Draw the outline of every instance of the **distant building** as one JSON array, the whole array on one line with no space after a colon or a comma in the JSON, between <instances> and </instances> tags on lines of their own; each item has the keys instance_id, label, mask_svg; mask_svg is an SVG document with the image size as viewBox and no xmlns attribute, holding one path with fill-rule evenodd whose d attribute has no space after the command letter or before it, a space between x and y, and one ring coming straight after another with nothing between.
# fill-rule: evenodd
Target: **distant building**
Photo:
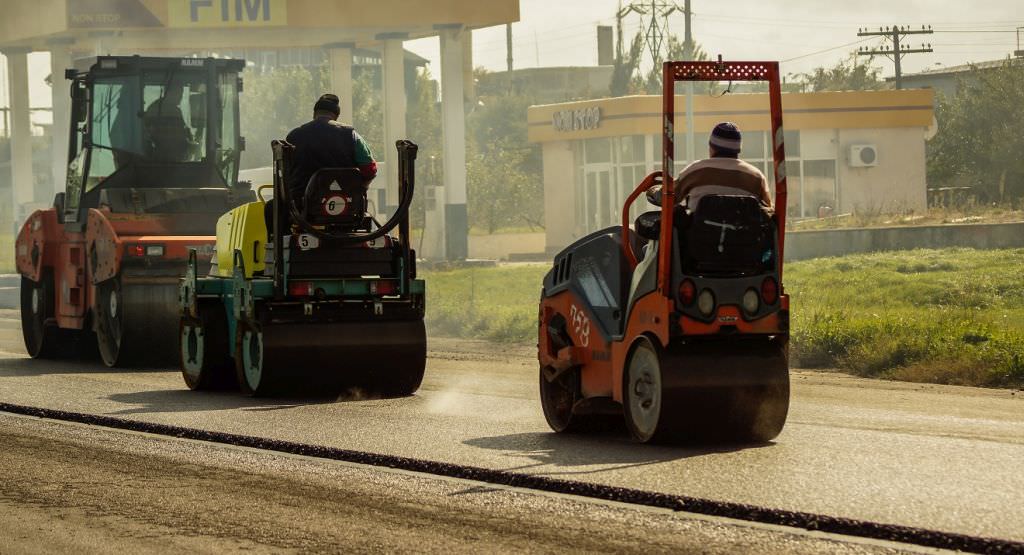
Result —
<instances>
[{"instance_id":1,"label":"distant building","mask_svg":"<svg viewBox=\"0 0 1024 555\"><path fill-rule=\"evenodd\" d=\"M540 103L552 103L608 96L615 66L598 66L545 67L516 69L511 72L505 71L487 73L480 77L478 85L481 94L492 94L510 90L517 94L529 94Z\"/></svg>"},{"instance_id":2,"label":"distant building","mask_svg":"<svg viewBox=\"0 0 1024 555\"><path fill-rule=\"evenodd\" d=\"M956 95L961 80L974 80L979 73L1002 67L1008 59L1002 59L954 66L938 67L913 74L903 74L902 79L904 89L923 88L930 88L948 98ZM890 77L885 80L891 83L895 81L895 77Z\"/></svg>"},{"instance_id":3,"label":"distant building","mask_svg":"<svg viewBox=\"0 0 1024 555\"><path fill-rule=\"evenodd\" d=\"M815 217L828 211L836 214L857 211L905 212L926 209L926 173L925 142L934 128L934 92L927 90L791 93L783 94L786 164L789 190L787 212L791 218ZM661 96L630 96L578 102L533 106L528 110L529 140L542 145L547 251L554 251L595 230L620 223L622 202L649 172L661 169ZM772 182L769 115L767 94L696 95L695 100L695 156L706 157L709 130L720 120L735 121L744 132L742 158L762 169ZM686 165L685 117L676 114L676 172ZM642 199L634 205L635 215L649 208Z\"/></svg>"}]
</instances>

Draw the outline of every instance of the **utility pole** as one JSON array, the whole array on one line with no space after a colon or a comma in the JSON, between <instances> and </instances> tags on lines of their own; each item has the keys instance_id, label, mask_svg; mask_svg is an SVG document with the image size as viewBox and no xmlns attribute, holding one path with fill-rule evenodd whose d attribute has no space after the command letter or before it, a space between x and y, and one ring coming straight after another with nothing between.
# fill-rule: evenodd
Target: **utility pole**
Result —
<instances>
[{"instance_id":1,"label":"utility pole","mask_svg":"<svg viewBox=\"0 0 1024 555\"><path fill-rule=\"evenodd\" d=\"M927 53L934 52L930 44L923 44L918 48L906 48L900 44L908 35L927 34L933 34L931 26L923 26L918 30L903 26L894 26L877 29L879 31L871 31L867 29L858 29L858 36L877 36L884 37L890 41L892 45L873 49L865 46L858 50L857 55L870 56L883 55L894 62L896 89L902 89L902 75L901 60L904 55L915 53Z\"/></svg>"},{"instance_id":2,"label":"utility pole","mask_svg":"<svg viewBox=\"0 0 1024 555\"><path fill-rule=\"evenodd\" d=\"M687 124L686 129L686 150L687 162L691 163L695 161L696 153L696 146L694 143L695 136L694 89L694 81L687 81L686 86L686 120ZM691 21L692 12L691 9L691 0L685 0L684 9L685 22L684 33L684 61L693 61L694 55L694 45L692 36Z\"/></svg>"},{"instance_id":3,"label":"utility pole","mask_svg":"<svg viewBox=\"0 0 1024 555\"><path fill-rule=\"evenodd\" d=\"M1016 29L1017 43L1017 48L1014 52L1015 57L1024 58L1024 49L1021 48L1021 35L1023 30L1024 32L1024 27L1019 27Z\"/></svg>"},{"instance_id":4,"label":"utility pole","mask_svg":"<svg viewBox=\"0 0 1024 555\"><path fill-rule=\"evenodd\" d=\"M508 92L511 96L513 92L513 77L512 73L513 69L513 53L512 30L511 23L506 23L506 39L507 61L507 81Z\"/></svg>"}]
</instances>

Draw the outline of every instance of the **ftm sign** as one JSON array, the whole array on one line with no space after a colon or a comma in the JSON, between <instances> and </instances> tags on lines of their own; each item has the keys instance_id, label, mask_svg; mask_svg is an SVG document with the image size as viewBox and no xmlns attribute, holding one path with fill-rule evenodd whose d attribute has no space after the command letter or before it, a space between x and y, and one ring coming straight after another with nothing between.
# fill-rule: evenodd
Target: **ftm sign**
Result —
<instances>
[{"instance_id":1,"label":"ftm sign","mask_svg":"<svg viewBox=\"0 0 1024 555\"><path fill-rule=\"evenodd\" d=\"M168 4L169 27L246 27L287 25L287 0L170 0Z\"/></svg>"}]
</instances>

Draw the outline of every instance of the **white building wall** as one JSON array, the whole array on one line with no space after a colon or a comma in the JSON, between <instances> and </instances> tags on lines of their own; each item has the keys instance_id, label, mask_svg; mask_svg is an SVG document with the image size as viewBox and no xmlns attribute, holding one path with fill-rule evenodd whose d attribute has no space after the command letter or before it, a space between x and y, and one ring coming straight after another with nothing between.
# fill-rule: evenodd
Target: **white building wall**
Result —
<instances>
[{"instance_id":1,"label":"white building wall","mask_svg":"<svg viewBox=\"0 0 1024 555\"><path fill-rule=\"evenodd\" d=\"M865 212L896 213L925 210L927 206L925 128L887 128L883 129L842 129L838 131L840 151L838 160L839 202L840 213ZM877 150L877 165L873 167L852 167L849 162L849 152L852 145L873 144Z\"/></svg>"},{"instance_id":2,"label":"white building wall","mask_svg":"<svg viewBox=\"0 0 1024 555\"><path fill-rule=\"evenodd\" d=\"M543 144L543 169L546 247L549 252L557 250L567 245L573 240L576 224L575 197L575 172L577 171L570 141L556 141Z\"/></svg>"}]
</instances>

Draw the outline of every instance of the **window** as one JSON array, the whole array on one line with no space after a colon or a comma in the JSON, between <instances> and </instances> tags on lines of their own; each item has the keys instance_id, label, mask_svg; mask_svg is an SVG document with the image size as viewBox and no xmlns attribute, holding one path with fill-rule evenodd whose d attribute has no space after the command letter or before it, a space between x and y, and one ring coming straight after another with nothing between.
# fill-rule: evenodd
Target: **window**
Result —
<instances>
[{"instance_id":1,"label":"window","mask_svg":"<svg viewBox=\"0 0 1024 555\"><path fill-rule=\"evenodd\" d=\"M611 149L610 140L606 138L601 138L597 139L587 139L584 144L585 158L585 164L606 163L611 162Z\"/></svg>"},{"instance_id":2,"label":"window","mask_svg":"<svg viewBox=\"0 0 1024 555\"><path fill-rule=\"evenodd\" d=\"M186 75L175 76L171 80L163 72L145 75L143 86L143 102L145 107L142 115L143 147L144 155L154 161L167 162L194 162L204 160L207 127L206 120L206 84L199 75L195 80Z\"/></svg>"},{"instance_id":3,"label":"window","mask_svg":"<svg viewBox=\"0 0 1024 555\"><path fill-rule=\"evenodd\" d=\"M140 131L139 122L136 116L139 112L136 90L137 81L133 76L108 79L94 84L93 93L92 117L89 131L92 148L85 191L91 191L119 168L128 163L131 158L141 153Z\"/></svg>"},{"instance_id":4,"label":"window","mask_svg":"<svg viewBox=\"0 0 1024 555\"><path fill-rule=\"evenodd\" d=\"M234 74L222 74L219 79L219 101L221 117L219 136L215 147L218 170L226 185L233 186L239 160L238 97L237 93L238 79Z\"/></svg>"}]
</instances>

